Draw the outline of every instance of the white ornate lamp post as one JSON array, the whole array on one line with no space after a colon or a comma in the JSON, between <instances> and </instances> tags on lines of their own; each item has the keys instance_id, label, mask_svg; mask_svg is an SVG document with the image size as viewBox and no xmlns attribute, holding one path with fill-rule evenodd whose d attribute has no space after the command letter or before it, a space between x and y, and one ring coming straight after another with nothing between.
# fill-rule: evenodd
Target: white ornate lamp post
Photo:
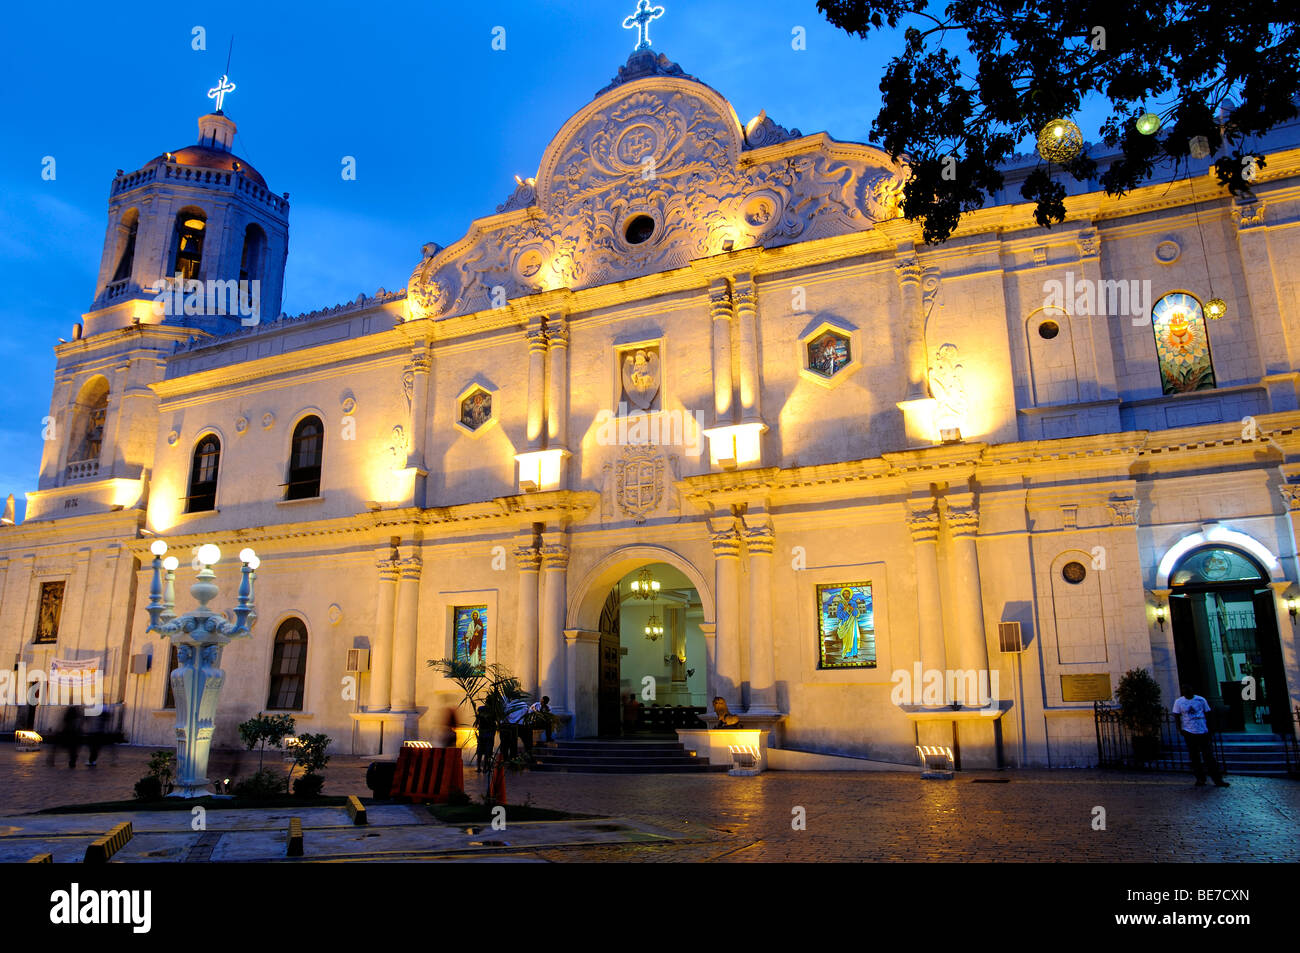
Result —
<instances>
[{"instance_id":1,"label":"white ornate lamp post","mask_svg":"<svg viewBox=\"0 0 1300 953\"><path fill-rule=\"evenodd\" d=\"M174 611L174 576L178 561L174 556L163 559L168 545L159 538L150 546L154 557L149 609L151 623L148 629L169 637L177 649L178 667L169 674L176 708L177 778L172 797L200 797L210 794L206 774L218 702L225 675L220 666L222 650L233 638L248 636L256 619L253 597L253 580L260 561L251 548L241 550L242 576L233 623L206 605L219 591L212 568L220 559L220 549L211 543L199 547L196 563L201 567L190 590L200 607L177 617Z\"/></svg>"}]
</instances>

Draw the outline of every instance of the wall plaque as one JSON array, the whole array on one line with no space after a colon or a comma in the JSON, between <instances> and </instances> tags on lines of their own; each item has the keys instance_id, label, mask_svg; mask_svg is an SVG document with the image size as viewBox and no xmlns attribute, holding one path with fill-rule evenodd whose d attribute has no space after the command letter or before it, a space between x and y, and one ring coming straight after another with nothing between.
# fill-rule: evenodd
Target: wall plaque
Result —
<instances>
[{"instance_id":1,"label":"wall plaque","mask_svg":"<svg viewBox=\"0 0 1300 953\"><path fill-rule=\"evenodd\" d=\"M1062 701L1069 702L1109 701L1112 696L1110 673L1097 673L1093 674L1061 675Z\"/></svg>"}]
</instances>

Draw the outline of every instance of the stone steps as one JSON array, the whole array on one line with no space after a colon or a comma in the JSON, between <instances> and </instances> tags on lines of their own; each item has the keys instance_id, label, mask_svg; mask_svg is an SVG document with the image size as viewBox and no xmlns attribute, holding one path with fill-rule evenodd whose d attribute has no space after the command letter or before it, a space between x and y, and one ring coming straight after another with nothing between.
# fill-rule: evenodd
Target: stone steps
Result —
<instances>
[{"instance_id":1,"label":"stone steps","mask_svg":"<svg viewBox=\"0 0 1300 953\"><path fill-rule=\"evenodd\" d=\"M566 741L536 746L533 753L537 763L533 770L544 772L597 774L672 773L698 773L729 770L727 765L712 765L685 750L680 743L669 741L586 741Z\"/></svg>"}]
</instances>

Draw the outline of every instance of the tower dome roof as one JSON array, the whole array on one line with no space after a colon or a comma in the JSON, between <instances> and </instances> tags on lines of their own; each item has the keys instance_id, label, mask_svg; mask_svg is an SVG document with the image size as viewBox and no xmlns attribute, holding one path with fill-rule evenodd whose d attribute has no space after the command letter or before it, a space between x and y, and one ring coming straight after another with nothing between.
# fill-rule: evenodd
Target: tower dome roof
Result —
<instances>
[{"instance_id":1,"label":"tower dome roof","mask_svg":"<svg viewBox=\"0 0 1300 953\"><path fill-rule=\"evenodd\" d=\"M201 116L198 121L200 135L198 143L169 152L156 157L146 164L146 168L162 162L170 162L185 166L226 171L238 171L263 188L269 188L263 177L250 163L233 154L231 148L236 130L236 124L221 112Z\"/></svg>"},{"instance_id":2,"label":"tower dome roof","mask_svg":"<svg viewBox=\"0 0 1300 953\"><path fill-rule=\"evenodd\" d=\"M263 188L268 187L262 175L249 163L230 152L201 145L191 145L156 157L146 165L169 161L178 165L228 171L238 171Z\"/></svg>"}]
</instances>

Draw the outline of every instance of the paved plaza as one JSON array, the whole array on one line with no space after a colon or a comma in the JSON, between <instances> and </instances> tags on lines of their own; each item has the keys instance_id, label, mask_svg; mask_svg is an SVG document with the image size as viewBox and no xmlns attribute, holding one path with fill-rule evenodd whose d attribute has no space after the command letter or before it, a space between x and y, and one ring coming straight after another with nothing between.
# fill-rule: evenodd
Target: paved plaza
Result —
<instances>
[{"instance_id":1,"label":"paved plaza","mask_svg":"<svg viewBox=\"0 0 1300 953\"><path fill-rule=\"evenodd\" d=\"M136 837L117 859L127 861L282 860L285 827L291 815L304 822L306 860L347 860L714 861L1205 861L1300 862L1300 784L1284 779L1233 777L1231 789L1193 788L1190 776L1083 771L966 772L949 781L923 781L914 773L834 773L770 772L746 779L724 775L590 775L525 773L508 778L508 802L598 816L593 820L511 823L502 831L438 823L422 806L373 805L368 828L353 828L342 808L208 811L205 831L191 831L189 811L118 814L36 815L44 807L129 798L134 783L144 772L150 749L120 748L105 752L97 766L69 768L64 757L50 765L47 753L23 753L0 747L0 861L15 861L49 850L58 862L79 860L88 841L123 819L132 819ZM369 794L363 783L367 759L335 756L326 770L326 794ZM481 780L471 772L465 780L475 798L481 793Z\"/></svg>"}]
</instances>

